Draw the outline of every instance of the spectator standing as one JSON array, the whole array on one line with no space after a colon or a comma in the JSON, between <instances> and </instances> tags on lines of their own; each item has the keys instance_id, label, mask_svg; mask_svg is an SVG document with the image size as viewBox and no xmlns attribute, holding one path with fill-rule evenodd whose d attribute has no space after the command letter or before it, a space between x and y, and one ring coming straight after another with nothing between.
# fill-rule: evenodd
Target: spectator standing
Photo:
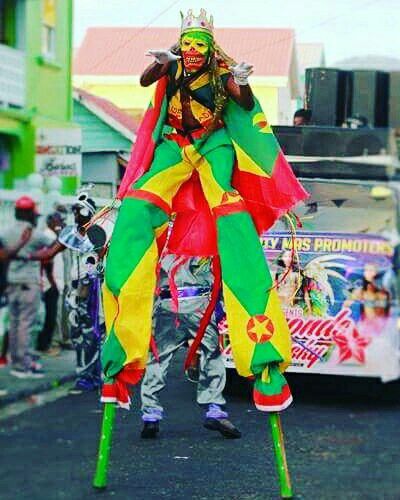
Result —
<instances>
[{"instance_id":1,"label":"spectator standing","mask_svg":"<svg viewBox=\"0 0 400 500\"><path fill-rule=\"evenodd\" d=\"M86 232L85 225L89 223L96 210L95 202L85 193L81 193L72 208L75 224L64 228L59 235L57 241L48 249L36 253L32 258L46 261L66 249L71 249L73 256L73 263L71 273L71 288L67 299L71 329L71 338L77 357L77 380L72 393L94 390L101 386L100 351L100 342L104 327L100 321L100 296L101 264L99 260L106 242L106 234L101 227L94 225Z\"/></svg>"},{"instance_id":2,"label":"spectator standing","mask_svg":"<svg viewBox=\"0 0 400 500\"><path fill-rule=\"evenodd\" d=\"M37 350L50 355L55 355L59 354L59 348L52 347L53 336L56 328L59 297L59 290L63 290L64 286L62 269L63 265L61 254L52 259L42 263L42 283L43 299L45 306L45 319L43 327L37 338ZM47 236L55 241L62 228L60 216L56 213L47 216L46 222L48 227L45 231Z\"/></svg>"},{"instance_id":3,"label":"spectator standing","mask_svg":"<svg viewBox=\"0 0 400 500\"><path fill-rule=\"evenodd\" d=\"M39 364L34 362L30 353L31 335L32 328L35 322L40 301L40 263L28 260L29 255L53 243L44 233L36 228L38 216L36 204L33 199L27 196L22 196L15 202L15 222L10 223L8 227L0 234L0 239L3 246L0 254L0 258L8 262L7 291L9 314L9 342L11 358L11 374L19 378L42 378L44 374Z\"/></svg>"}]
</instances>

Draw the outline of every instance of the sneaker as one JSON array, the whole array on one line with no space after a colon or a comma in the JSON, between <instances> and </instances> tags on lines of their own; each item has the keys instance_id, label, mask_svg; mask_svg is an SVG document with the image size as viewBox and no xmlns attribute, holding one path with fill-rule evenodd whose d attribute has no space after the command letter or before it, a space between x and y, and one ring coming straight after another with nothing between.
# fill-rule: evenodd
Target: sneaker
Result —
<instances>
[{"instance_id":1,"label":"sneaker","mask_svg":"<svg viewBox=\"0 0 400 500\"><path fill-rule=\"evenodd\" d=\"M29 378L30 373L31 372L22 368L13 368L10 370L10 374L18 378L23 379Z\"/></svg>"},{"instance_id":2,"label":"sneaker","mask_svg":"<svg viewBox=\"0 0 400 500\"><path fill-rule=\"evenodd\" d=\"M33 365L32 364L30 371L28 372L29 374L29 378L44 378L45 376L45 374L41 367L40 367ZM41 366L39 365L41 364L37 363L35 364Z\"/></svg>"},{"instance_id":3,"label":"sneaker","mask_svg":"<svg viewBox=\"0 0 400 500\"><path fill-rule=\"evenodd\" d=\"M31 370L39 370L39 371L43 369L43 367L42 363L36 362L38 361L33 361L31 364Z\"/></svg>"},{"instance_id":4,"label":"sneaker","mask_svg":"<svg viewBox=\"0 0 400 500\"><path fill-rule=\"evenodd\" d=\"M7 366L8 362L7 357L5 356L0 356L0 368Z\"/></svg>"},{"instance_id":5,"label":"sneaker","mask_svg":"<svg viewBox=\"0 0 400 500\"><path fill-rule=\"evenodd\" d=\"M219 419L213 418L206 418L203 426L209 430L217 431L221 433L225 437L229 439L234 439L241 438L241 432L226 418Z\"/></svg>"},{"instance_id":6,"label":"sneaker","mask_svg":"<svg viewBox=\"0 0 400 500\"><path fill-rule=\"evenodd\" d=\"M141 438L146 439L152 439L156 438L158 433L159 433L159 424L158 420L153 422L144 422L144 424L143 428L141 432Z\"/></svg>"},{"instance_id":7,"label":"sneaker","mask_svg":"<svg viewBox=\"0 0 400 500\"><path fill-rule=\"evenodd\" d=\"M81 394L85 392L89 392L97 390L100 386L100 383L89 379L79 379L75 384L69 391L69 394L73 395L77 395Z\"/></svg>"}]
</instances>

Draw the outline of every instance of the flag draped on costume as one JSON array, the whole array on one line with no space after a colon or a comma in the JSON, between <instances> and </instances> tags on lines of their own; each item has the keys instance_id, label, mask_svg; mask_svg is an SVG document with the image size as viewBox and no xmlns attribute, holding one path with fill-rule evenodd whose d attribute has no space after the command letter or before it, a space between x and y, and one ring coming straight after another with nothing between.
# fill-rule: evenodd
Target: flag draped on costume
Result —
<instances>
[{"instance_id":1,"label":"flag draped on costume","mask_svg":"<svg viewBox=\"0 0 400 500\"><path fill-rule=\"evenodd\" d=\"M238 193L232 192L232 198L211 209L206 201L196 171L172 199L172 211L177 215L167 244L170 252L179 255L219 255L224 264L222 275L223 296L228 312L228 324L233 356L238 373L247 377L255 377L254 400L259 410L274 411L285 408L291 401L290 391L282 374L291 361L291 347L290 334L270 273L266 268L263 284L267 287L263 293L249 294L249 287L242 287L243 280L260 288L260 276L251 276L249 270L255 268L250 262L240 261L235 253L235 238L240 238L242 251L248 245L250 255L261 255L262 251L255 247L255 240L243 230L241 234L235 234L238 227L247 228L249 212L259 234L272 226L275 221L308 195L295 177L276 140L257 100L251 111L246 111L230 99L224 111L223 121L235 151L235 162L232 185ZM127 385L138 383L145 368L145 359L132 354L147 348L143 345L133 346L120 320L121 315L127 314L126 299L121 298L125 286L120 287L119 295L111 292L106 282L103 295L109 347L102 360L106 381L103 391L102 401L118 401L123 407L129 404ZM148 171L152 163L156 146L161 137L166 120L167 106L166 88L167 78L163 77L157 84L152 102L143 119L129 163L118 194L120 200L131 195L132 185ZM161 215L155 232L158 251L165 245L168 226L168 210ZM150 246L145 258L150 262L158 259ZM125 284L132 294L132 277L126 276ZM127 240L122 237L114 245L128 245ZM147 311L129 311L129 314L152 314ZM218 241L219 234L224 234L224 240Z\"/></svg>"}]
</instances>

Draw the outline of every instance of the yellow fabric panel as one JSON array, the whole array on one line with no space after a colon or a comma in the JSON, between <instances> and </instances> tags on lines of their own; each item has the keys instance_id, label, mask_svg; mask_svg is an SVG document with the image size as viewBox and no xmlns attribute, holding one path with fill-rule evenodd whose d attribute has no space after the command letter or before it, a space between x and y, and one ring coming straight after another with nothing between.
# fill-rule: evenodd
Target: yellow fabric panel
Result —
<instances>
[{"instance_id":1,"label":"yellow fabric panel","mask_svg":"<svg viewBox=\"0 0 400 500\"><path fill-rule=\"evenodd\" d=\"M269 178L270 176L255 163L240 147L236 142L232 140L232 141L234 147L238 162L238 166L241 171L248 172L254 174L258 176L265 177Z\"/></svg>"},{"instance_id":2,"label":"yellow fabric panel","mask_svg":"<svg viewBox=\"0 0 400 500\"><path fill-rule=\"evenodd\" d=\"M103 306L106 326L106 332L110 332L114 321L116 316L118 312L118 302L105 283L104 282L102 289Z\"/></svg>"},{"instance_id":3,"label":"yellow fabric panel","mask_svg":"<svg viewBox=\"0 0 400 500\"><path fill-rule=\"evenodd\" d=\"M274 329L275 333L270 340L271 343L274 347L281 355L285 361L280 366L281 371L284 371L289 365L291 361L291 336L287 322L282 309L276 289L271 290L265 314L273 321Z\"/></svg>"},{"instance_id":4,"label":"yellow fabric panel","mask_svg":"<svg viewBox=\"0 0 400 500\"><path fill-rule=\"evenodd\" d=\"M234 358L235 366L239 374L246 377L252 375L250 368L254 350L255 344L247 335L247 326L250 316L237 299L225 282L223 282L223 293L227 316L230 343L232 347L232 353Z\"/></svg>"},{"instance_id":5,"label":"yellow fabric panel","mask_svg":"<svg viewBox=\"0 0 400 500\"><path fill-rule=\"evenodd\" d=\"M139 188L142 190L150 192L160 197L171 207L172 201L173 198L184 181L185 182L190 177L193 170L192 166L188 163L183 161L182 162L167 168L151 177L146 183Z\"/></svg>"},{"instance_id":6,"label":"yellow fabric panel","mask_svg":"<svg viewBox=\"0 0 400 500\"><path fill-rule=\"evenodd\" d=\"M152 243L131 275L123 287L118 298L119 305L119 309L124 314L119 314L114 325L114 331L120 343L126 354L126 364L136 362L138 368L145 368L147 362L149 345L152 328L152 320L154 293L156 285L156 275L155 270L158 258L158 252L155 238Z\"/></svg>"},{"instance_id":7,"label":"yellow fabric panel","mask_svg":"<svg viewBox=\"0 0 400 500\"><path fill-rule=\"evenodd\" d=\"M191 98L190 99L190 104L191 110L194 116L200 123L201 125L206 124L211 120L213 119L213 114L211 110L201 104L197 101Z\"/></svg>"}]
</instances>

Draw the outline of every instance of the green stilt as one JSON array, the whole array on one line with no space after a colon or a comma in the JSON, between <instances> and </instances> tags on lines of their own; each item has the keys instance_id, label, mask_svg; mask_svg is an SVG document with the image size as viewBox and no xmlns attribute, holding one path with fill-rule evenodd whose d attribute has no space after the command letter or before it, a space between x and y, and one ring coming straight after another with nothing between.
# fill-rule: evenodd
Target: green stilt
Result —
<instances>
[{"instance_id":1,"label":"green stilt","mask_svg":"<svg viewBox=\"0 0 400 500\"><path fill-rule=\"evenodd\" d=\"M278 472L280 487L281 498L286 499L293 498L293 494L287 462L282 429L281 424L280 415L276 412L269 413L269 418L275 454L276 463Z\"/></svg>"},{"instance_id":2,"label":"green stilt","mask_svg":"<svg viewBox=\"0 0 400 500\"><path fill-rule=\"evenodd\" d=\"M105 403L104 410L101 434L96 470L93 482L93 487L101 489L106 487L107 483L107 474L113 427L115 417L116 407L115 403Z\"/></svg>"}]
</instances>

